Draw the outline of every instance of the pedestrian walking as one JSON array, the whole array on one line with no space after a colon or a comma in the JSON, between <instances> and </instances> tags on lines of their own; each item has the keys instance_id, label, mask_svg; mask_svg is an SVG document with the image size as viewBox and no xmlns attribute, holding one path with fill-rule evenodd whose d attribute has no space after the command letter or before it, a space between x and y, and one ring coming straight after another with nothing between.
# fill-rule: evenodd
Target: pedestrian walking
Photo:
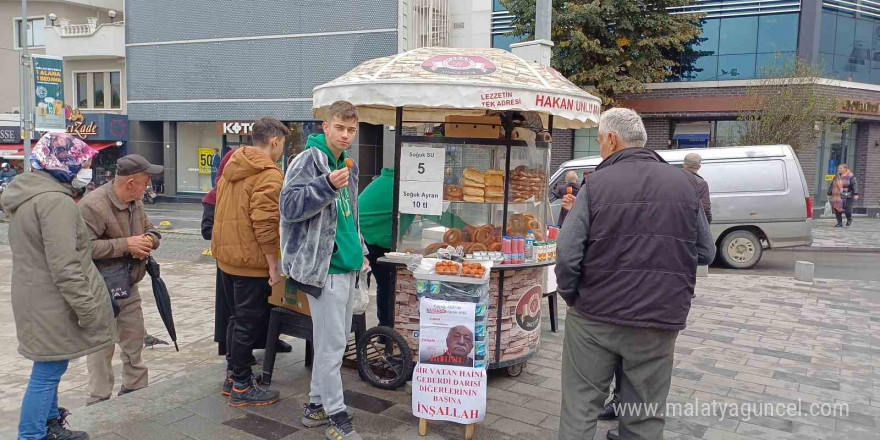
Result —
<instances>
[{"instance_id":1,"label":"pedestrian walking","mask_svg":"<svg viewBox=\"0 0 880 440\"><path fill-rule=\"evenodd\" d=\"M34 363L21 406L18 439L88 440L88 433L65 429L66 410L58 409L58 385L71 360L112 347L117 338L110 298L107 288L92 260L89 231L73 199L73 188L84 188L91 179L91 160L98 152L81 141L64 133L50 133L43 136L32 150L30 159L34 171L15 178L3 193L0 203L10 216L9 239L13 262L11 289L11 300L20 354Z\"/></svg>"},{"instance_id":2,"label":"pedestrian walking","mask_svg":"<svg viewBox=\"0 0 880 440\"><path fill-rule=\"evenodd\" d=\"M657 153L644 147L647 137L641 118L632 109L616 108L604 112L600 118L597 138L603 161L585 182L560 233L556 271L559 294L570 307L566 321L562 365L562 400L559 433L559 440L590 439L595 435L597 418L606 399L616 364L622 362L620 404L664 405L670 386L675 340L679 331L684 329L695 285L697 265L710 263L716 253L707 222L691 176L664 161ZM620 437L661 439L664 423L662 413L620 413Z\"/></svg>"},{"instance_id":3,"label":"pedestrian walking","mask_svg":"<svg viewBox=\"0 0 880 440\"><path fill-rule=\"evenodd\" d=\"M702 206L708 222L711 223L712 219L710 193L708 184L698 173L701 167L701 156L696 153L688 153L683 160L683 169L689 172L695 179L694 183L695 183Z\"/></svg>"},{"instance_id":4,"label":"pedestrian walking","mask_svg":"<svg viewBox=\"0 0 880 440\"><path fill-rule=\"evenodd\" d=\"M9 163L3 162L5 163L0 164L0 182L10 182L18 173L14 168L10 167Z\"/></svg>"},{"instance_id":5,"label":"pedestrian walking","mask_svg":"<svg viewBox=\"0 0 880 440\"><path fill-rule=\"evenodd\" d=\"M222 160L221 156L218 149L214 147L214 153L211 160L211 186L212 190L216 188L216 183L219 176L219 170Z\"/></svg>"},{"instance_id":6,"label":"pedestrian walking","mask_svg":"<svg viewBox=\"0 0 880 440\"><path fill-rule=\"evenodd\" d=\"M164 167L152 164L140 155L132 154L119 158L116 163L116 177L83 197L79 205L91 238L93 260L111 291L119 309L116 321L121 358L123 365L123 381L118 396L146 387L148 383L148 369L142 359L142 352L146 335L142 307L142 302L137 284L146 276L146 259L160 244L161 236L146 214L142 200L147 187L151 185L151 176L162 173ZM115 347L111 346L103 350L89 355L87 361L89 376L89 395L87 403L92 404L110 399L114 385L114 374L112 363Z\"/></svg>"},{"instance_id":7,"label":"pedestrian walking","mask_svg":"<svg viewBox=\"0 0 880 440\"><path fill-rule=\"evenodd\" d=\"M297 156L288 168L281 197L282 233L282 270L300 290L307 293L313 324L314 359L308 404L304 405L303 424L309 428L330 424L324 435L331 440L361 440L354 428L343 399L343 386L340 370L351 325L357 272L368 266L367 251L358 228L358 199L352 195L358 189L358 166L346 153L357 135L358 119L356 108L348 102L340 101L331 105L328 118L323 124L324 134L313 134L308 137L305 151Z\"/></svg>"},{"instance_id":8,"label":"pedestrian walking","mask_svg":"<svg viewBox=\"0 0 880 440\"><path fill-rule=\"evenodd\" d=\"M290 135L289 128L274 118L262 118L254 123L252 131L254 146L243 146L233 152L218 180L216 205L212 236L212 251L220 271L220 280L229 313L227 332L228 361L226 377L223 382L223 395L229 395L229 404L235 407L268 405L279 401L280 393L263 387L252 372L253 350L261 347L260 340L264 335L269 316L268 300L272 286L282 281L277 262L280 247L279 230L280 217L278 204L283 176L276 163L282 155L286 136Z\"/></svg>"},{"instance_id":9,"label":"pedestrian walking","mask_svg":"<svg viewBox=\"0 0 880 440\"><path fill-rule=\"evenodd\" d=\"M845 213L846 219L846 227L852 226L852 214L854 201L859 199L858 184L857 180L846 164L840 164L837 169L837 173L834 177L829 187L827 194L830 198L831 203L837 220L835 227L843 227L842 219Z\"/></svg>"},{"instance_id":10,"label":"pedestrian walking","mask_svg":"<svg viewBox=\"0 0 880 440\"><path fill-rule=\"evenodd\" d=\"M378 259L391 250L392 244L392 215L393 201L389 194L393 193L394 170L389 168L383 168L379 176L371 182L358 197L358 204L360 208L360 226L362 235L368 250L368 258L372 275L376 279L377 303L377 315L380 326L394 327L394 301L393 274L395 269L394 265L379 263Z\"/></svg>"}]
</instances>

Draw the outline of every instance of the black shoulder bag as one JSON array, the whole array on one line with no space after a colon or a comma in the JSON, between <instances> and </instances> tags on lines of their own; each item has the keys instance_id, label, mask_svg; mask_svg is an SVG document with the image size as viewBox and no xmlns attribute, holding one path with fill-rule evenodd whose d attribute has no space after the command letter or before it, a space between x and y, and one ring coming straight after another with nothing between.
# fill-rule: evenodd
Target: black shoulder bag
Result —
<instances>
[{"instance_id":1,"label":"black shoulder bag","mask_svg":"<svg viewBox=\"0 0 880 440\"><path fill-rule=\"evenodd\" d=\"M106 283L113 304L114 316L118 316L118 306L115 301L130 298L132 289L131 276L132 264L131 257L124 257L123 261L103 268L99 270ZM131 234L133 230L133 212L131 207L129 208L130 218L130 226L129 233Z\"/></svg>"}]
</instances>

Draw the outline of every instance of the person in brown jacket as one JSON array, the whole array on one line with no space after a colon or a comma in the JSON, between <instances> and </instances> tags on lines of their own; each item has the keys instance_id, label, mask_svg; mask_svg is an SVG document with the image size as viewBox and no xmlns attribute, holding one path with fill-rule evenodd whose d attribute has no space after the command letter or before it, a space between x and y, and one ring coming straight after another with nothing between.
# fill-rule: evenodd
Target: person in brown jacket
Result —
<instances>
[{"instance_id":1,"label":"person in brown jacket","mask_svg":"<svg viewBox=\"0 0 880 440\"><path fill-rule=\"evenodd\" d=\"M253 375L250 364L253 349L257 348L267 320L267 302L271 292L271 286L282 281L277 260L280 249L279 227L280 223L279 199L283 181L283 176L276 163L282 155L286 137L291 131L277 119L263 118L254 123L252 130L254 146L242 146L232 154L217 184L217 198L212 236L212 253L216 258L230 315L227 339L229 358L226 378L223 384L223 395L229 395L230 406L259 406L272 404L279 400L280 394L262 387Z\"/></svg>"},{"instance_id":2,"label":"person in brown jacket","mask_svg":"<svg viewBox=\"0 0 880 440\"><path fill-rule=\"evenodd\" d=\"M152 251L159 247L161 236L145 213L142 199L147 186L151 185L151 176L163 172L162 166L152 164L139 155L131 154L117 160L116 178L84 196L78 205L88 228L92 246L92 257L97 268L104 273L113 267L130 265L129 287L127 294L115 296L119 309L116 324L123 365L123 384L118 395L125 394L146 387L148 383L148 370L141 357L145 333L142 305L137 285L146 275L146 259ZM111 361L116 347L111 346L103 350L89 355L87 359L87 366L89 373L89 392L88 405L110 399L114 385L114 374Z\"/></svg>"}]
</instances>

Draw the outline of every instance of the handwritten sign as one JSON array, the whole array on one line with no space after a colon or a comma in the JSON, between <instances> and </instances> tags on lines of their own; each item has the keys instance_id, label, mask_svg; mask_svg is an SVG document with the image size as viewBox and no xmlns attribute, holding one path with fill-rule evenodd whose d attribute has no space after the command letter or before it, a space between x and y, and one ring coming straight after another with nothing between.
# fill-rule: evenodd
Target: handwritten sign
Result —
<instances>
[{"instance_id":1,"label":"handwritten sign","mask_svg":"<svg viewBox=\"0 0 880 440\"><path fill-rule=\"evenodd\" d=\"M412 402L413 415L422 419L451 421L463 424L471 424L479 422L485 418L486 406L487 374L486 369L451 366L425 365L420 363L415 367L413 375Z\"/></svg>"},{"instance_id":2,"label":"handwritten sign","mask_svg":"<svg viewBox=\"0 0 880 440\"><path fill-rule=\"evenodd\" d=\"M438 216L443 214L443 181L424 182L408 180L400 182L399 212L402 213Z\"/></svg>"}]
</instances>

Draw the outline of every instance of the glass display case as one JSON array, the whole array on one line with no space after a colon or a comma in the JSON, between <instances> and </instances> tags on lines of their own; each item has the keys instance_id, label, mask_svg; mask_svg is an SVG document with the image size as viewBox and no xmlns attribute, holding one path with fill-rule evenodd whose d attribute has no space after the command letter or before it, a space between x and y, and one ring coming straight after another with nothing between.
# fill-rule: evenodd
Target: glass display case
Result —
<instances>
[{"instance_id":1,"label":"glass display case","mask_svg":"<svg viewBox=\"0 0 880 440\"><path fill-rule=\"evenodd\" d=\"M527 143L520 140L453 138L422 136L404 136L400 148L405 152L408 147L426 147L443 150L442 215L432 215L400 213L397 224L396 251L429 255L441 247L462 245L467 255L479 252L501 252L503 237L526 237L531 230L537 242L545 241L550 214L547 191L551 144L538 142Z\"/></svg>"}]
</instances>

